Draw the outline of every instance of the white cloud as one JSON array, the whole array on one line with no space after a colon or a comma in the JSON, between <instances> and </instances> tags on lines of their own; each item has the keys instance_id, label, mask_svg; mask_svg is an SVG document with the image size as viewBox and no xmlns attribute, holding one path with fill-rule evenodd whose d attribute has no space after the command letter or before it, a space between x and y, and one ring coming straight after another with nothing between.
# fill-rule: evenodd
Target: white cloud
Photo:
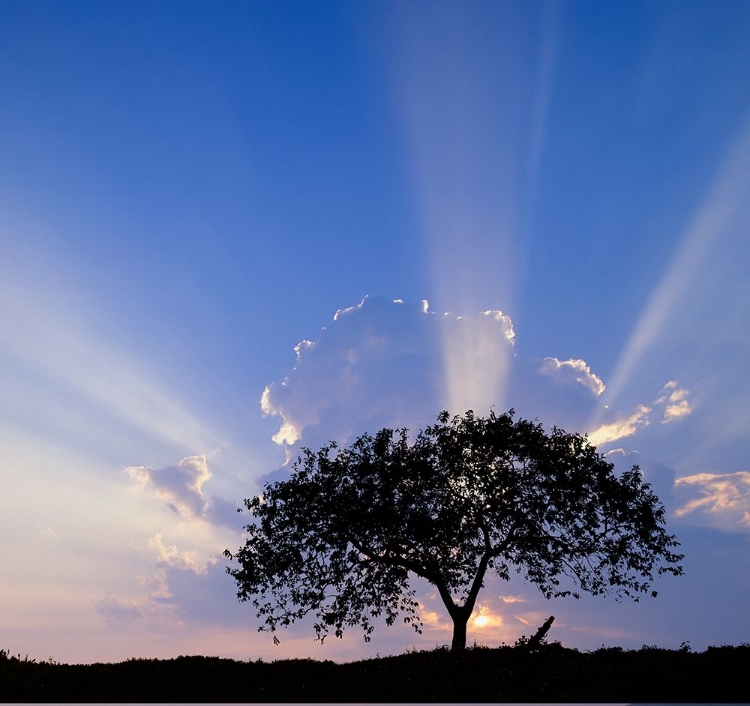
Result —
<instances>
[{"instance_id":1,"label":"white cloud","mask_svg":"<svg viewBox=\"0 0 750 706\"><path fill-rule=\"evenodd\" d=\"M303 341L295 347L297 359L293 370L281 381L269 384L263 392L261 406L264 414L280 417L281 426L272 439L279 444L291 445L301 440L309 444L312 439L320 443L333 439L342 442L375 426L411 426L432 419L445 403L440 393L441 365L438 341L441 318L427 311L426 303L408 304L367 297L358 305L337 311L331 323L323 329L317 342Z\"/></svg>"},{"instance_id":2,"label":"white cloud","mask_svg":"<svg viewBox=\"0 0 750 706\"><path fill-rule=\"evenodd\" d=\"M705 472L677 478L675 484L678 494L689 497L674 513L680 518L697 512L704 519L724 529L750 531L750 472L739 471L732 473L718 474Z\"/></svg>"},{"instance_id":3,"label":"white cloud","mask_svg":"<svg viewBox=\"0 0 750 706\"><path fill-rule=\"evenodd\" d=\"M503 405L506 397L506 383L510 372L515 334L510 317L497 310L488 310L475 317L457 316L447 314L439 318L444 387L448 409L459 413L471 409L484 411L494 404Z\"/></svg>"},{"instance_id":4,"label":"white cloud","mask_svg":"<svg viewBox=\"0 0 750 706\"><path fill-rule=\"evenodd\" d=\"M588 438L591 444L595 446L600 446L633 435L641 428L649 424L648 414L652 410L644 405L639 405L636 409L630 416L608 423L603 424L588 434Z\"/></svg>"},{"instance_id":5,"label":"white cloud","mask_svg":"<svg viewBox=\"0 0 750 706\"><path fill-rule=\"evenodd\" d=\"M688 399L689 391L684 388L680 388L677 381L671 380L663 386L660 397L653 403L656 405L664 405L664 415L661 423L664 424L672 422L682 418L692 413L693 409Z\"/></svg>"},{"instance_id":6,"label":"white cloud","mask_svg":"<svg viewBox=\"0 0 750 706\"><path fill-rule=\"evenodd\" d=\"M565 384L577 383L582 385L598 397L605 391L605 384L598 376L591 372L590 366L582 359L570 359L561 361L555 357L548 357L543 360L539 372L552 378L557 382Z\"/></svg>"},{"instance_id":7,"label":"white cloud","mask_svg":"<svg viewBox=\"0 0 750 706\"><path fill-rule=\"evenodd\" d=\"M198 556L196 551L182 551L181 553L175 545L165 546L162 534L158 534L148 540L148 546L157 551L157 564L164 565L183 571L191 571L195 573L205 573L205 568L200 565L198 561Z\"/></svg>"},{"instance_id":8,"label":"white cloud","mask_svg":"<svg viewBox=\"0 0 750 706\"><path fill-rule=\"evenodd\" d=\"M210 498L206 497L203 491L203 485L213 477L206 458L203 454L184 458L175 466L169 466L159 469L143 466L134 466L126 468L124 472L129 478L146 490L150 491L176 513L186 518L202 519L215 524L222 524L236 529L242 522L236 518L236 505L224 499L214 496Z\"/></svg>"},{"instance_id":9,"label":"white cloud","mask_svg":"<svg viewBox=\"0 0 750 706\"><path fill-rule=\"evenodd\" d=\"M499 596L500 600L504 603L524 603L528 600L522 596L503 596Z\"/></svg>"},{"instance_id":10,"label":"white cloud","mask_svg":"<svg viewBox=\"0 0 750 706\"><path fill-rule=\"evenodd\" d=\"M314 447L333 439L342 444L359 434L386 426L419 429L432 422L443 408L456 415L472 409L479 414L487 414L491 406L500 411L513 407L521 417L537 418L549 426L556 425L571 431L582 431L605 384L582 359L545 358L541 371L538 362L519 360L513 351L516 334L510 317L498 310L486 310L472 317L432 313L425 301L411 304L366 296L359 305L340 309L315 341L304 340L295 347L296 364L285 377L266 386L260 401L264 415L279 417L279 426L272 439L285 447L290 458L296 443ZM647 421L645 407L628 419L606 425L594 433L609 440L632 434Z\"/></svg>"},{"instance_id":11,"label":"white cloud","mask_svg":"<svg viewBox=\"0 0 750 706\"><path fill-rule=\"evenodd\" d=\"M632 436L641 429L650 425L652 413L655 407L663 408L662 424L673 422L683 418L692 413L693 409L688 399L689 391L679 386L678 381L670 380L660 389L660 395L653 403L653 408L641 403L630 416L598 425L588 434L589 441L596 446L603 445L624 438Z\"/></svg>"},{"instance_id":12,"label":"white cloud","mask_svg":"<svg viewBox=\"0 0 750 706\"><path fill-rule=\"evenodd\" d=\"M202 516L206 510L207 501L203 494L202 489L203 484L212 477L205 455L185 457L175 466L170 466L158 469L142 466L125 468L125 473L133 480L143 487L150 488L154 494L168 504L174 511L187 516Z\"/></svg>"}]
</instances>

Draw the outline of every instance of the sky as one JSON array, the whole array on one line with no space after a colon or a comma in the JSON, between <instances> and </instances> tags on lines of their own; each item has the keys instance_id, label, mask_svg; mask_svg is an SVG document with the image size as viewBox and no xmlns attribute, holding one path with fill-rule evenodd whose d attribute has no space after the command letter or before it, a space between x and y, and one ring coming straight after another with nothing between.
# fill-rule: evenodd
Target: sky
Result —
<instances>
[{"instance_id":1,"label":"sky","mask_svg":"<svg viewBox=\"0 0 750 706\"><path fill-rule=\"evenodd\" d=\"M487 581L469 625L469 642L494 646L531 634L550 614L557 618L548 638L584 650L613 645L705 648L750 640L750 196L750 6L743 0L672 2L420 2L190 2L4 0L0 34L0 648L69 663L199 654L245 659L299 657L346 660L448 644L451 622L431 587L419 585L424 634L379 624L369 644L356 631L318 644L310 624L294 625L275 647L247 604L240 604L222 552L242 544L241 502L287 474L298 450L388 427L424 428L445 408L452 413L516 410L519 416L585 434L620 470L638 464L667 509L667 528L680 540L685 576L658 579L658 598L633 604L606 598L548 600L520 579Z\"/></svg>"}]
</instances>

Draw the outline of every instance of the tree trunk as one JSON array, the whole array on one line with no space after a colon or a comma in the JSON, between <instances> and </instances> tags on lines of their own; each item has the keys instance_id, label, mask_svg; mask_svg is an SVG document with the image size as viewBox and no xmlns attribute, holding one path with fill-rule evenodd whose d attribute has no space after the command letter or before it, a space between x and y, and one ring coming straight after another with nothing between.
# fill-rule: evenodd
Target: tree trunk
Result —
<instances>
[{"instance_id":1,"label":"tree trunk","mask_svg":"<svg viewBox=\"0 0 750 706\"><path fill-rule=\"evenodd\" d=\"M540 646L542 641L545 637L555 619L554 616L550 616L545 622L529 640L527 644L527 649L536 649Z\"/></svg>"},{"instance_id":2,"label":"tree trunk","mask_svg":"<svg viewBox=\"0 0 750 706\"><path fill-rule=\"evenodd\" d=\"M467 637L467 626L469 615L464 612L466 611L461 611L461 614L452 616L454 625L451 649L452 652L456 652L465 649Z\"/></svg>"}]
</instances>

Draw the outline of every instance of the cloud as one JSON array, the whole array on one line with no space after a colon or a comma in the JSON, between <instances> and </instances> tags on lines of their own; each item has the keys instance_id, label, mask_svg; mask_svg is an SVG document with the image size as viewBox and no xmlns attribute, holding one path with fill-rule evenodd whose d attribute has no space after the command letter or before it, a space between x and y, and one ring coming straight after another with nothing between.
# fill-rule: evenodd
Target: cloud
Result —
<instances>
[{"instance_id":1,"label":"cloud","mask_svg":"<svg viewBox=\"0 0 750 706\"><path fill-rule=\"evenodd\" d=\"M359 305L337 311L331 323L323 329L317 341L302 341L295 348L297 359L293 370L282 381L268 384L261 397L263 414L280 417L281 426L273 438L276 443L290 446L303 439L308 445L314 438L319 444L331 439L342 442L371 428L389 425L410 427L432 419L445 404L445 396L441 394L442 365L439 341L442 318L429 311L426 301L414 305L366 296Z\"/></svg>"},{"instance_id":2,"label":"cloud","mask_svg":"<svg viewBox=\"0 0 750 706\"><path fill-rule=\"evenodd\" d=\"M590 443L597 447L633 435L641 428L649 424L648 414L652 410L644 405L639 405L631 415L625 418L617 420L613 422L603 424L588 434L588 438Z\"/></svg>"},{"instance_id":3,"label":"cloud","mask_svg":"<svg viewBox=\"0 0 750 706\"><path fill-rule=\"evenodd\" d=\"M529 627L535 627L542 626L549 616L549 614L545 611L530 611L525 613L514 614L514 618L519 621L523 625Z\"/></svg>"},{"instance_id":4,"label":"cloud","mask_svg":"<svg viewBox=\"0 0 750 706\"><path fill-rule=\"evenodd\" d=\"M207 501L203 494L202 489L203 484L212 477L205 455L184 457L176 466L169 466L159 469L142 466L126 468L125 472L129 477L143 487L150 488L156 496L166 502L173 511L186 516L202 516L207 508Z\"/></svg>"},{"instance_id":5,"label":"cloud","mask_svg":"<svg viewBox=\"0 0 750 706\"><path fill-rule=\"evenodd\" d=\"M432 313L425 301L411 304L367 296L358 305L339 310L316 340L304 340L295 347L296 361L293 369L283 378L266 386L261 398L262 413L280 419L272 440L286 448L289 459L298 443L314 448L332 439L343 445L360 433L386 427L406 427L415 431L432 422L442 408L459 415L470 408L479 414L487 414L491 406L500 411L513 407L519 415L572 431L585 431L606 383L580 358L561 359L551 356L540 361L519 359L513 350L516 334L510 317L494 309L471 316ZM615 412L604 408L604 421L590 432L590 440L598 445L630 436L649 424L652 406L640 405L629 416L613 419ZM661 391L657 405L664 410L664 420L673 421L688 412L687 392L671 380Z\"/></svg>"},{"instance_id":6,"label":"cloud","mask_svg":"<svg viewBox=\"0 0 750 706\"><path fill-rule=\"evenodd\" d=\"M159 469L143 466L134 466L126 468L124 472L130 479L162 501L174 512L186 518L205 520L213 524L222 524L237 530L242 524L236 513L237 505L229 501L215 496L207 498L203 491L203 485L213 477L206 458L203 454L184 458L175 466L169 466Z\"/></svg>"},{"instance_id":7,"label":"cloud","mask_svg":"<svg viewBox=\"0 0 750 706\"><path fill-rule=\"evenodd\" d=\"M482 630L499 627L504 623L503 618L500 614L494 613L488 605L484 604L480 604L475 609L470 619L472 627Z\"/></svg>"},{"instance_id":8,"label":"cloud","mask_svg":"<svg viewBox=\"0 0 750 706\"><path fill-rule=\"evenodd\" d=\"M637 406L634 412L627 417L618 419L612 422L606 422L597 427L588 434L589 441L596 446L604 445L620 439L632 436L640 429L648 426L651 421L651 413L655 407L663 408L662 424L673 422L688 416L693 410L688 398L689 390L680 387L677 381L671 380L661 388L660 395L653 403L653 408L643 404Z\"/></svg>"},{"instance_id":9,"label":"cloud","mask_svg":"<svg viewBox=\"0 0 750 706\"><path fill-rule=\"evenodd\" d=\"M500 600L504 603L522 603L527 602L527 599L522 596L499 596Z\"/></svg>"},{"instance_id":10,"label":"cloud","mask_svg":"<svg viewBox=\"0 0 750 706\"><path fill-rule=\"evenodd\" d=\"M446 314L436 320L439 324L441 340L444 388L449 410L463 412L469 409L485 410L494 404L504 404L506 396L506 383L511 371L515 333L510 317L497 310L487 310L475 317L457 316Z\"/></svg>"},{"instance_id":11,"label":"cloud","mask_svg":"<svg viewBox=\"0 0 750 706\"><path fill-rule=\"evenodd\" d=\"M452 632L453 625L445 611L437 611L429 610L425 605L420 604L418 611L419 616L422 622L425 627L447 632Z\"/></svg>"},{"instance_id":12,"label":"cloud","mask_svg":"<svg viewBox=\"0 0 750 706\"><path fill-rule=\"evenodd\" d=\"M123 624L139 620L147 621L151 629L174 629L181 628L190 623L212 624L226 628L257 628L258 623L251 605L237 601L235 581L226 573L223 555L213 554L204 561L199 561L196 552L179 550L175 545L166 545L161 534L149 539L149 548L156 550L158 570L137 576L137 597L124 599L114 596L110 590L95 605L95 610L110 624Z\"/></svg>"},{"instance_id":13,"label":"cloud","mask_svg":"<svg viewBox=\"0 0 750 706\"><path fill-rule=\"evenodd\" d=\"M127 601L121 600L108 593L104 598L96 602L95 607L96 612L102 616L109 623L122 623L143 618L143 613L137 601Z\"/></svg>"},{"instance_id":14,"label":"cloud","mask_svg":"<svg viewBox=\"0 0 750 706\"><path fill-rule=\"evenodd\" d=\"M186 551L180 552L175 545L166 546L163 541L163 536L158 534L148 540L148 546L153 549L157 550L157 563L184 571L192 571L195 573L203 573L206 569L199 565L196 551Z\"/></svg>"},{"instance_id":15,"label":"cloud","mask_svg":"<svg viewBox=\"0 0 750 706\"><path fill-rule=\"evenodd\" d=\"M138 581L142 588L147 588L149 598L159 601L168 601L172 596L167 581L167 575L165 569L161 569L152 575L142 575L138 577Z\"/></svg>"},{"instance_id":16,"label":"cloud","mask_svg":"<svg viewBox=\"0 0 750 706\"><path fill-rule=\"evenodd\" d=\"M689 391L679 387L677 381L673 380L665 384L661 391L663 395L655 401L654 405L665 405L664 416L662 420L662 424L670 423L688 415L693 411L692 407L687 398Z\"/></svg>"},{"instance_id":17,"label":"cloud","mask_svg":"<svg viewBox=\"0 0 750 706\"><path fill-rule=\"evenodd\" d=\"M732 473L718 474L705 472L677 478L675 484L677 493L690 498L675 511L676 516L681 517L697 513L705 520L726 530L750 531L750 472L739 471Z\"/></svg>"},{"instance_id":18,"label":"cloud","mask_svg":"<svg viewBox=\"0 0 750 706\"><path fill-rule=\"evenodd\" d=\"M557 382L564 384L578 383L591 391L597 398L605 391L605 385L599 377L591 372L590 366L584 361L580 359L572 359L561 361L553 356L543 359L539 372L552 378Z\"/></svg>"},{"instance_id":19,"label":"cloud","mask_svg":"<svg viewBox=\"0 0 750 706\"><path fill-rule=\"evenodd\" d=\"M164 566L164 584L168 589L168 597L165 601L173 611L177 618L184 621L218 625L231 628L245 628L256 630L259 623L251 604L241 602L237 599L234 579L225 572L226 562L222 556L216 555L209 558L199 571L185 570L178 566Z\"/></svg>"}]
</instances>

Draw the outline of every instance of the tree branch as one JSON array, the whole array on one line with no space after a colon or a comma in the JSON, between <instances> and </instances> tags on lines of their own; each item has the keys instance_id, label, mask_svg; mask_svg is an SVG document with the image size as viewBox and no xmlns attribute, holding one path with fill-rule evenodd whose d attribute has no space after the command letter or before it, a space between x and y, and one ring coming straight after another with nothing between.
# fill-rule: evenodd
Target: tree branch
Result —
<instances>
[{"instance_id":1,"label":"tree branch","mask_svg":"<svg viewBox=\"0 0 750 706\"><path fill-rule=\"evenodd\" d=\"M408 558L401 555L397 555L379 554L368 547L354 540L350 540L353 547L367 558L370 562L401 567L425 579L434 584L436 583L436 578L431 572L421 565L416 563Z\"/></svg>"}]
</instances>

